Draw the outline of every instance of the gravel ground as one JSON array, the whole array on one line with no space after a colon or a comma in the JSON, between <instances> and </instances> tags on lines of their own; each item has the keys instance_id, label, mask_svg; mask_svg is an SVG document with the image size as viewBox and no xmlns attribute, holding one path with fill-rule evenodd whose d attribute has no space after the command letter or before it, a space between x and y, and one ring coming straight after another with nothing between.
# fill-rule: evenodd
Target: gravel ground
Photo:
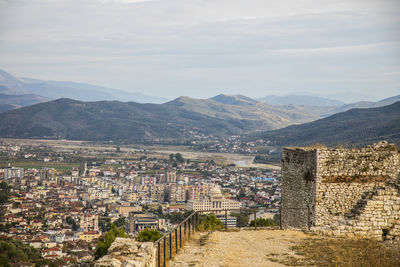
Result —
<instances>
[{"instance_id":1,"label":"gravel ground","mask_svg":"<svg viewBox=\"0 0 400 267\"><path fill-rule=\"evenodd\" d=\"M292 257L298 257L290 248L300 241L310 236L298 231L265 230L249 231L229 232L214 232L209 234L203 233L198 234L195 239L188 242L180 253L176 256L171 265L176 267L181 266L205 266L209 267L214 266L247 266L256 267L263 266L267 267L286 266L281 263L285 258Z\"/></svg>"}]
</instances>

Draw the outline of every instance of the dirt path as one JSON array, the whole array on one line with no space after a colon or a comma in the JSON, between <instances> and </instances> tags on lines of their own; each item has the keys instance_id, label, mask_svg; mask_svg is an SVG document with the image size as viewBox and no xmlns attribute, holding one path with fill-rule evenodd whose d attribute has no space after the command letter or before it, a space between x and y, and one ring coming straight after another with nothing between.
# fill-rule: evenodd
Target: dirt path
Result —
<instances>
[{"instance_id":1,"label":"dirt path","mask_svg":"<svg viewBox=\"0 0 400 267\"><path fill-rule=\"evenodd\" d=\"M286 266L279 262L291 257L299 257L289 249L301 240L310 237L302 232L295 231L263 230L258 231L220 232L215 232L208 235L203 233L197 235L195 239L187 243L183 250L177 255L171 265L175 267L182 266L205 266L209 267L214 266L240 266L263 267Z\"/></svg>"}]
</instances>

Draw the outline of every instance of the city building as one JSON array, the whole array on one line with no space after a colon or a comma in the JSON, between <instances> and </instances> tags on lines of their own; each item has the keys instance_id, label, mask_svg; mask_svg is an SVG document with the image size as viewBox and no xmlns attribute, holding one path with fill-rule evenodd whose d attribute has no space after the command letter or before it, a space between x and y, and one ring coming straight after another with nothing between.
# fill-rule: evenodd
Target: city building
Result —
<instances>
[{"instance_id":1,"label":"city building","mask_svg":"<svg viewBox=\"0 0 400 267\"><path fill-rule=\"evenodd\" d=\"M7 168L4 168L4 180L7 182L11 180L9 179L16 178L23 178L24 176L24 168L9 167L5 167Z\"/></svg>"},{"instance_id":2,"label":"city building","mask_svg":"<svg viewBox=\"0 0 400 267\"><path fill-rule=\"evenodd\" d=\"M140 214L136 213L137 214L132 214L126 219L125 228L127 232L128 233L132 234L137 233L147 228L150 229L156 229L158 230L165 227L165 219L159 219L155 216L151 214L139 213Z\"/></svg>"},{"instance_id":3,"label":"city building","mask_svg":"<svg viewBox=\"0 0 400 267\"><path fill-rule=\"evenodd\" d=\"M79 223L81 228L83 228L85 232L94 231L98 232L98 215L96 214L82 214L80 217L80 221Z\"/></svg>"},{"instance_id":4,"label":"city building","mask_svg":"<svg viewBox=\"0 0 400 267\"><path fill-rule=\"evenodd\" d=\"M219 187L215 185L210 191L209 196L203 199L199 200L188 200L188 209L195 211L212 211L215 213L221 213L226 210L239 210L241 207L241 203L230 199L224 198Z\"/></svg>"}]
</instances>

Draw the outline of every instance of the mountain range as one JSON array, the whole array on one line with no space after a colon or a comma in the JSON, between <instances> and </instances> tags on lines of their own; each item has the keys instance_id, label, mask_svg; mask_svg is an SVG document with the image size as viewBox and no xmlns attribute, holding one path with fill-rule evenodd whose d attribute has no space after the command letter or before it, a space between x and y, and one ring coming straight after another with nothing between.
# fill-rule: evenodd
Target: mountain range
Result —
<instances>
[{"instance_id":1,"label":"mountain range","mask_svg":"<svg viewBox=\"0 0 400 267\"><path fill-rule=\"evenodd\" d=\"M279 96L275 95L271 95L258 99L260 101L268 104L275 105L286 105L290 104L303 105L320 106L329 107L336 107L341 106L345 104L344 102L333 99L330 99L322 97L309 95L300 95L290 94L292 95Z\"/></svg>"},{"instance_id":2,"label":"mountain range","mask_svg":"<svg viewBox=\"0 0 400 267\"><path fill-rule=\"evenodd\" d=\"M0 93L10 95L20 96L23 95L26 100L28 95L37 100L41 99L40 103L46 101L53 99L64 98L70 98L85 101L117 100L122 101L132 101L144 103L162 103L168 101L167 99L156 97L148 96L141 93L132 93L116 89L82 83L57 81L47 81L29 78L18 78L1 69L0 72ZM6 104L14 104L16 103L10 102Z\"/></svg>"},{"instance_id":3,"label":"mountain range","mask_svg":"<svg viewBox=\"0 0 400 267\"><path fill-rule=\"evenodd\" d=\"M183 96L163 104L116 101L137 98L141 95L103 87L80 83L38 80L29 78L17 78L0 69L0 136L19 138L54 138L92 140L116 140L130 142L163 139L173 140L192 139L206 139L234 135L245 135L247 139L256 138L263 138L277 145L303 145L318 142L330 145L340 142L354 143L382 139L398 141L399 124L396 101L400 101L400 95L374 102L365 101L348 104L335 100L316 96L288 95L283 97L275 96L267 96L260 101L241 95L227 95L221 94L208 99L196 99ZM148 98L142 94L141 100L146 101L162 102L162 99ZM86 100L111 99L115 101L88 101ZM77 100L70 99L64 96L71 96Z\"/></svg>"},{"instance_id":4,"label":"mountain range","mask_svg":"<svg viewBox=\"0 0 400 267\"><path fill-rule=\"evenodd\" d=\"M228 136L268 129L276 129L290 125L314 120L318 118L318 114L302 107L293 106L290 110L280 107L271 106L255 101L250 101L248 97L220 95L210 99L195 99L187 97L182 97L163 104L143 104L132 102L106 101L86 102L64 98L4 112L0 114L0 136L5 137L30 138L57 138L95 140L124 140L129 141L161 139L182 139L203 136Z\"/></svg>"},{"instance_id":5,"label":"mountain range","mask_svg":"<svg viewBox=\"0 0 400 267\"><path fill-rule=\"evenodd\" d=\"M291 126L277 130L258 133L248 136L247 140L263 139L269 141L271 145L280 146L304 146L318 143L330 146L342 144L345 145L366 145L381 140L386 140L400 145L400 101L390 105L374 108L356 108L305 124Z\"/></svg>"}]
</instances>

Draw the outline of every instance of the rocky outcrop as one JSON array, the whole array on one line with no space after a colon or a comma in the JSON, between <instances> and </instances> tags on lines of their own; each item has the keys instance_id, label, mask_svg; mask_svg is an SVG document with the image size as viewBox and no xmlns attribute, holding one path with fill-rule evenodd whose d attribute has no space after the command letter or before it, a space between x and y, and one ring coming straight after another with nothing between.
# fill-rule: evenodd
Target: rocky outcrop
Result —
<instances>
[{"instance_id":1,"label":"rocky outcrop","mask_svg":"<svg viewBox=\"0 0 400 267\"><path fill-rule=\"evenodd\" d=\"M156 265L156 250L152 242L146 242L142 243L129 238L119 238L117 237L108 250L108 254L97 260L93 266L98 267L152 267Z\"/></svg>"}]
</instances>

